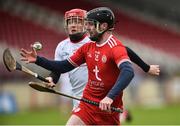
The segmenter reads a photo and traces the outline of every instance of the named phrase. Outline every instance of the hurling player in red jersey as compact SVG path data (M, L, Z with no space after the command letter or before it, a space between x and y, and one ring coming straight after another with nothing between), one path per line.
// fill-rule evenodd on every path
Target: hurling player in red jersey
M84 90L82 97L99 103L99 107L94 106L80 101L78 108L73 111L72 115L68 121L66 125L118 125L120 124L119 117L119 113L112 111L110 107L112 106L121 108L123 105L122 99L123 91L128 85L134 76L134 72L131 65L130 61L125 48L122 44L112 33L114 25L115 18L113 12L109 8L103 7L99 7L101 8L96 8L88 12L87 15L86 28L89 33L92 42L85 44L77 50L75 54L70 57L69 59L61 61L51 61L39 56L35 52L33 56L26 52L22 50L21 56L23 56L22 60L29 62L34 63L47 69L52 71L64 73L69 71L82 64L85 63L87 64L88 72L88 82Z
M69 61L76 66L79 66L82 62L86 61L88 67L89 77L88 83L83 93L83 97L93 101L100 102L99 108L89 105L82 103L78 109L84 109L85 113L78 111L79 112L74 111L74 114L82 118L85 124L91 124L91 120L95 124L119 124L118 114L114 112L110 113L101 111L110 110L110 106L122 107L122 98L123 90L129 83L133 77L133 70L128 56L125 48L122 44L112 33L113 28L114 24L114 17L115 19L113 12L108 8L102 7L100 8L96 8L92 10L87 13L87 20L85 24L86 29L90 35L90 40L95 41L87 44L77 51L76 54L69 58ZM89 115L89 118L83 118ZM95 118L92 114L96 114ZM83 59L78 59L79 56Z

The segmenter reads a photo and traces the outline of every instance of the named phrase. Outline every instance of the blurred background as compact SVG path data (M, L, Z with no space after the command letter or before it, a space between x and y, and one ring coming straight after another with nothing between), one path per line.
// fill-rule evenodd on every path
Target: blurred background
M160 76L157 77L148 75L135 65L134 64L135 76L129 87L125 91L124 99L126 108L130 111L132 118L132 122L126 122L123 124L144 124L142 125L151 124L149 125L155 124L159 125L168 124L180 124L180 7L180 0L125 0L99 0L95 1L89 0L65 0L67 1L57 0L46 1L44 0L0 0L0 84L0 125L12 124L16 125L25 124L33 125L58 124L64 125L71 113L71 99L59 97L61 96L46 93L42 93L32 89L28 85L28 81L37 81L37 80L24 73L18 71L10 72L7 71L3 63L2 56L4 49L8 47L13 52L13 56L21 63L20 60L19 49L23 47L28 49L32 43L39 41L43 44L43 48L38 54L44 56L50 59L54 59L54 52L56 47L59 42L67 37L64 27L63 20L64 13L70 9L77 8L88 10L92 9L96 7L105 6L109 7L114 11L116 19L115 33L124 44L132 49L149 64L159 64L161 69ZM31 64L23 64L46 78L50 72ZM60 86L55 87L59 90Z

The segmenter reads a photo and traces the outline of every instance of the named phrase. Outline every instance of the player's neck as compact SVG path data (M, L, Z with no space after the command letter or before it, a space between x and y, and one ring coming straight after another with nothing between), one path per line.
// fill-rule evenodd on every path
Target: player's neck
M108 32L106 32L103 34L101 39L98 43L98 44L102 44L106 42L110 35L112 35L112 32L106 31Z

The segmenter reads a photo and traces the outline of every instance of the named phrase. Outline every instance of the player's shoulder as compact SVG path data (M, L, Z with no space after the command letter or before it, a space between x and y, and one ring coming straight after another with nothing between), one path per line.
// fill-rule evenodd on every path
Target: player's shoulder
M85 48L90 47L96 44L94 43L96 42L94 42L90 40L88 42L83 45L83 47L87 47Z
M95 42L94 42L90 40L91 41L89 41L80 47L81 49L82 50L86 52L87 51L95 45Z
M91 41L89 37L88 36L87 34L83 40L84 42L89 43Z
M64 46L70 42L70 40L71 39L67 38L63 40L58 43L57 48L63 47Z
M113 35L112 35L108 38L107 43L110 48L113 48L119 46L125 47L124 46L120 40L116 37Z
M59 42L57 46L56 45L55 53L59 53L58 54L63 52L67 50L69 48L68 44L69 42L69 38L67 38Z

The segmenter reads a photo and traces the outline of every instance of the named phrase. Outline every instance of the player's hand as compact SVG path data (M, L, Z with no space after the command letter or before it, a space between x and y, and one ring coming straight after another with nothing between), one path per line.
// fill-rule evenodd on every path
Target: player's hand
M160 69L159 65L150 65L150 69L149 69L148 73L152 75L159 75L160 73Z
M54 85L52 77L46 77L46 78L49 82L50 83L46 83L46 87L52 88L55 87L55 83Z
M27 50L22 48L20 52L21 57L22 55L21 61L25 61L25 63L35 63L37 58L37 53L35 49L33 47L31 51L27 51Z
M113 100L111 98L107 97L105 97L105 98L101 100L99 104L99 108L104 111L111 111L111 105L113 102Z

